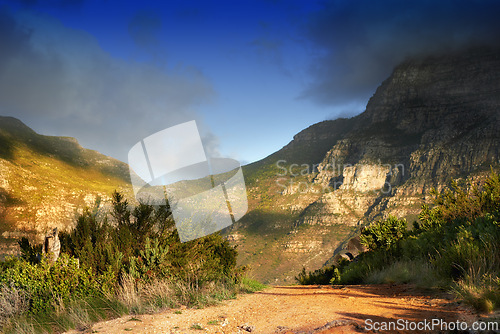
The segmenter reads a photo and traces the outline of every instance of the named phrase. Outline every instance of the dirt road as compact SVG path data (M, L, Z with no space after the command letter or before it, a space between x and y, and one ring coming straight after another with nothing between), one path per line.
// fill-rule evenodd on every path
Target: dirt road
M373 332L375 322L396 321L400 319L417 322L434 319L442 319L446 321L470 321L475 317L469 310L444 296L427 296L420 291L408 285L366 285L335 288L328 286L293 286L273 287L257 293L241 295L236 299L225 301L217 306L200 309L176 309L153 315L129 316L95 324L88 332L93 333L246 333L368 333ZM406 331L392 331L398 333Z

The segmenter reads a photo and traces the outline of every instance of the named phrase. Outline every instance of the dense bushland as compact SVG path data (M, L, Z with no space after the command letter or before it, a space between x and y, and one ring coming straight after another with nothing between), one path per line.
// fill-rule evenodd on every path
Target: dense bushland
M353 262L343 261L335 266L308 273L304 270L295 278L302 284L317 284L328 280L333 284L388 283L414 283L423 287L451 289L459 297L481 311L488 312L500 307L500 179L499 174L492 172L488 178L476 184L452 182L449 188L441 193L434 191L434 207L424 205L418 219L408 231L406 221L391 217L386 220L377 222L362 230L360 240L370 250L359 255Z
M55 331L87 326L93 321L130 312L149 312L182 305L197 306L209 304L221 299L230 298L238 291L251 291L262 287L243 277L244 268L236 268L236 250L217 233L185 243L180 243L169 206L155 206L142 202L133 208L121 194L114 192L110 212L103 211L98 200L93 208L86 209L77 219L76 227L71 232L59 234L62 253L56 263L51 264L48 259L40 256L41 246L30 244L26 238L19 241L23 255L19 258L10 258L0 264L0 324L15 333L28 326L30 331Z
M121 279L125 273L136 279L147 281L166 278L181 279L192 285L200 286L207 282L223 279L228 280L237 280L236 263L237 251L218 234L214 234L181 244L168 206L155 206L141 203L132 209L128 203L121 194L115 192L113 196L112 210L110 219L101 216L98 210L86 210L78 219L76 227L70 234L60 234L62 250L75 257L92 268L95 274L100 275L108 274Z

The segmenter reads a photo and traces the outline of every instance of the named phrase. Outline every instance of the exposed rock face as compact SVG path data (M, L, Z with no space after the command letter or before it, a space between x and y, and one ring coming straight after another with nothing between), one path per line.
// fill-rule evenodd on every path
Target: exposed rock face
M428 191L432 188L443 189L451 179L479 177L500 166L500 73L500 49L473 49L457 53L409 60L396 67L391 76L382 83L368 103L365 112L353 118L323 122L312 126L295 136L293 141L278 152L255 164L256 167L275 164L279 158L291 163L312 165L311 175L290 177L294 182L273 199L285 211L298 203L304 204L305 195L310 200L296 216L287 237L276 242L286 246L287 251L305 252L309 257L295 257L297 273L308 260L316 263L318 267L332 256L334 248L329 249L325 242L315 243L318 238L310 233L322 228L326 236L335 226L359 226L393 215L415 220L422 204L430 200ZM316 144L322 141L328 143L329 148ZM309 159L289 160L300 155ZM352 234L345 241L341 247L346 247ZM251 256L245 261L252 263ZM240 232L245 233L244 225Z
M356 117L353 129L328 152L318 168L319 172L314 182L332 185L336 192L350 190L350 196L363 204L354 207L356 214L370 220L386 217L390 214L406 215L418 213L428 190L433 187L440 189L452 178L466 177L489 170L490 166L498 166L500 154L500 63L500 51L478 49L458 54L408 61L397 67L391 76L378 89L370 100L364 113ZM322 203L333 201L338 207L339 195L327 194L320 199ZM378 191L378 196L367 196L367 191ZM346 202L345 192L341 199ZM314 217L318 222L325 219ZM331 167L341 164L343 168ZM348 204L343 212L349 211Z
M335 255L328 262L334 264L339 264L340 259L345 259L351 261L355 259L359 254L368 250L367 248L362 245L360 240L359 235L350 239L349 239L344 248Z
M373 191L383 189L384 186L391 170L391 166L365 165L355 165L357 166L343 168L343 182L339 189L348 189L361 192Z

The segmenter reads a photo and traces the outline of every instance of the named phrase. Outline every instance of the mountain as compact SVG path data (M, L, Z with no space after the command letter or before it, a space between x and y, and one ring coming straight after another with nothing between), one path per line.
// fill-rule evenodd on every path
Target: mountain
M347 248L356 248L355 236L361 227L392 215L416 220L422 204L430 201L429 190L433 188L442 189L452 179L477 178L500 166L500 50L477 48L459 52L410 59L397 66L392 73L378 88L363 113L353 118L324 121L311 126L297 134L289 144L262 160L243 167L249 203L248 214L223 232L238 248L240 265L248 265L250 274L266 283L292 283L302 267L313 270L331 262ZM48 229L53 227L68 228L75 223L75 214L101 198L105 205L115 189L132 198L127 165L97 152L82 148L74 138L45 136L36 133L20 121L11 117L0 117L0 254L13 253L18 237L26 236L39 241Z
M12 117L0 117L0 255L15 253L16 241L23 235L39 242L49 228L57 227L64 229L75 223L75 214L86 206L92 207L99 196L105 204L115 189L127 193L131 192L128 167L126 164L101 154L95 151L82 148L74 138L64 137L45 136L38 134L19 120Z
M296 135L288 145L264 159L244 168L249 198L249 213L226 233L238 246L241 264L249 265L255 277L269 283L293 282L293 277L304 267L312 271L332 261L334 255L341 252L360 228L374 221L393 215L406 218L411 222L416 219L422 204L430 201L429 192L431 188L443 189L451 179L478 178L500 165L500 51L496 49L476 48L458 52L410 59L397 66L392 73L378 88L368 103L364 112L356 117L322 122L309 127Z

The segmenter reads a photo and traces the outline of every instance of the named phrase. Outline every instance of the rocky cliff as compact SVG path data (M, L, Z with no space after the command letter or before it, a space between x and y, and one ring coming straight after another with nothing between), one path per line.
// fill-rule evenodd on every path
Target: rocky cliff
M347 244L347 240L356 233L356 228L391 215L416 219L422 204L429 200L429 190L434 187L441 190L451 179L479 177L500 164L500 50L472 49L461 52L411 59L397 66L390 77L382 83L368 103L365 112L353 118L323 122L312 126L295 136L292 142L276 153L248 168L251 194L258 194L253 209L243 222L234 228L240 236L240 248L247 250L246 240L253 234L251 245L260 244L255 232L261 232L262 255L250 253L242 258L242 263L257 264L259 258L274 258L278 261L258 265L256 276L279 282L291 279L304 265L310 269L316 269ZM279 249L295 256L275 255ZM262 199L275 205L262 206ZM270 226L274 226L281 233L272 233ZM261 175L255 183L254 174ZM255 219L261 219L257 227Z
M333 184L336 190L320 199L328 203L341 201L350 191L358 201L365 204L352 206L358 211L363 211L361 217L370 219L384 218L391 214L404 215L416 214L422 201L431 187L442 188L450 179L463 178L486 171L499 163L500 137L498 130L500 123L500 52L492 50L477 49L458 54L407 61L396 68L391 76L378 89L367 105L366 111L357 117L353 130L333 146L321 163L315 182ZM342 163L342 168L327 168ZM379 194L375 197L373 192L378 190Z

